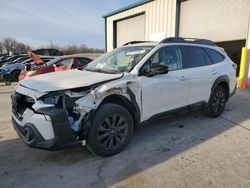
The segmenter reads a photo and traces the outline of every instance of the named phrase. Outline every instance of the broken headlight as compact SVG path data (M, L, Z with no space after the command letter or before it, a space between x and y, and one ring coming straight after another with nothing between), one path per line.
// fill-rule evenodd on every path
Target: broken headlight
M62 92L53 92L48 94L47 94L39 98L41 100L45 103L48 104L52 104L57 105L59 103L60 97L64 95L66 93Z

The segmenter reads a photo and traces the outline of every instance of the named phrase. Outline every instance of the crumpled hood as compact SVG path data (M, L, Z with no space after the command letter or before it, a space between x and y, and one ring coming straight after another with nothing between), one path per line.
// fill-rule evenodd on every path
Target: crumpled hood
M69 70L71 71L66 71L49 73L36 76L21 81L20 84L21 85L28 88L41 92L48 92L61 90L70 89L89 86L102 82L114 79L122 78L123 74L109 74L93 72L81 70Z

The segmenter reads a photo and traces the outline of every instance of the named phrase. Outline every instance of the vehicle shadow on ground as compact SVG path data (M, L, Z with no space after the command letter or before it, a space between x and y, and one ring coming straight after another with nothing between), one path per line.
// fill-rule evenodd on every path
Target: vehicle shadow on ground
M41 181L46 181L42 186L51 185L64 186L66 182L76 179L79 181L73 181L69 186L76 186L83 182L88 186L106 187L117 183L141 172L147 169L164 162L177 155L185 161L185 156L184 152L201 144L219 135L228 136L226 131L236 126L245 126L240 123L250 118L250 111L246 110L250 100L249 94L248 98L242 99L234 98L234 100L228 103L222 117L216 118L211 118L205 117L201 111L197 111L187 112L183 114L174 114L170 117L165 118L153 121L135 131L135 134L129 146L121 153L112 157L106 158L102 158L88 152L87 148L77 147L60 151L51 152L28 148L22 143L20 139L9 140L0 142L0 159L1 163L0 168L1 172L0 177L0 187L20 185L26 186L35 184ZM246 131L250 131L249 127L245 127Z

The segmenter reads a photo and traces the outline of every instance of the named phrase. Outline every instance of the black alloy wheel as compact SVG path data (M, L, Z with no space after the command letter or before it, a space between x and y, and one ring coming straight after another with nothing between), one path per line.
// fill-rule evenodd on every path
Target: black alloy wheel
M104 157L114 155L122 151L128 144L133 134L134 126L134 122L132 116L127 109L120 105L111 103L103 104L97 111L89 129L87 139L87 147L93 152L99 155Z
M128 122L127 122L122 114L114 114L108 117L99 125L97 133L97 138L100 145L106 150L113 150L117 148L123 144L125 140L128 135Z
M210 99L207 107L206 110L207 115L211 117L217 117L221 115L224 110L227 98L227 94L225 88L221 86L217 86L214 91Z
M213 110L216 114L221 112L222 111L223 111L225 103L226 100L224 91L222 90L217 90L213 98L212 105Z

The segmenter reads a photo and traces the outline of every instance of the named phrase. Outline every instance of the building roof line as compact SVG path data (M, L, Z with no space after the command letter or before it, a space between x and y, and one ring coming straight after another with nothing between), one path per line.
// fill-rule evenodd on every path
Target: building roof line
M140 0L140 1L124 7L111 12L106 14L101 17L106 18L119 13L136 7L150 2L154 0Z

